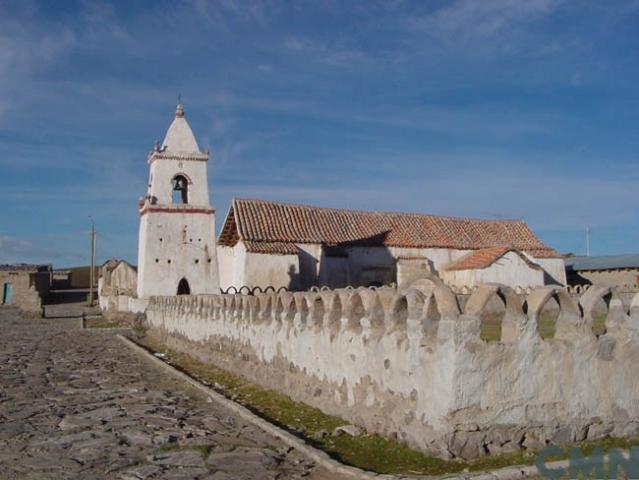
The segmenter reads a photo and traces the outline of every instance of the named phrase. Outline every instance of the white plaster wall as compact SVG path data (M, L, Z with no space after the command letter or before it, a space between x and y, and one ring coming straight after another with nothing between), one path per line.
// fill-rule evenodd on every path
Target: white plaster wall
M246 284L246 249L244 244L240 241L234 247L220 246L217 247L219 272L220 276L220 287L225 290L232 286L239 289Z
M544 285L544 270L531 268L516 252L509 252L488 267L483 269L461 270L444 270L440 274L445 283L451 286L460 287L468 287L472 288L489 283L498 283L515 287L529 288L530 287L539 287Z
M577 272L581 277L588 280L596 285L623 286L635 287L639 285L639 269L621 269L619 270L602 270L580 271Z
M561 258L533 258L533 261L542 267L548 274L551 278L555 280L558 284L563 285L567 285L566 278L565 261Z
M246 252L246 268L245 285L251 288L258 286L263 288L271 286L277 289L284 286L288 289L295 289L299 281L299 262L298 255L272 255Z
M327 256L322 253L319 270L319 286L327 286L331 288L343 288L352 284L348 258L340 256Z
M207 161L182 159L157 159L152 162L150 168L149 184L148 193L157 199L157 204L164 205L171 205L173 186L171 181L177 174L183 174L193 182L188 185L188 202L190 205L203 206L209 206L209 198L207 174Z
M313 286L318 284L319 272L319 264L322 253L322 248L320 244L296 244L300 252L298 256L299 258L299 264L300 278L299 289L306 290Z
M585 318L567 294L562 297L556 339L542 340L537 331L537 313L552 290L536 289L527 297L528 313L524 314L520 301L512 299L513 291L503 290L508 300L501 342L488 343L479 339L481 313L491 295L503 287L480 287L470 298L463 313L454 313L456 303L451 291L441 286L433 293L442 317L436 321L424 316L424 305L433 297L423 290L396 292L392 289L336 291L344 308L335 308L333 293L325 292L321 295L323 305L332 305L316 316L316 295L310 293L250 296L238 295L153 299L147 314L149 326L170 336L180 336L205 347L224 339L253 352L259 365L282 362L325 390L332 385L333 398L303 395L306 389L296 384L269 385L297 398L303 398L328 412L337 414L379 433L397 432L401 438L424 449L432 449L432 442L457 432L488 432L495 426L499 437L507 427L520 434L529 427L544 439L566 424L578 431L586 424L607 425L620 435L629 424L639 422L639 383L635 382L639 372L639 309L635 309L632 318L618 308L608 316L608 334L597 339L590 328L591 308L597 296L608 292L590 292L581 299ZM366 305L361 317L350 306L359 297ZM407 301L408 309L397 308ZM283 301L284 309L274 307ZM445 448L455 448L454 441Z
M219 293L219 286L215 238L215 215L207 213L196 213L185 211L184 213L166 212L153 212L142 215L140 223L138 270L138 297L147 298L152 295L175 295L181 278L186 278L193 294Z
M391 247L390 249L395 257L425 257L432 262L432 266L437 274L442 268L473 251L471 250L459 250L440 248L427 248L423 249L413 248L407 248Z
M432 271L444 278L444 267L472 252L472 250L457 250L441 248L428 248L370 247L358 246L345 248L348 255L345 259L326 257L320 244L297 244L300 251L298 265L299 278L298 289L306 290L315 285L326 285L337 287L349 285L355 287L366 286L375 281L385 284L402 281L398 276L397 259L403 257L423 257ZM262 255L249 263L246 257L236 252L237 246L230 250L226 247L219 247L224 256L220 264L221 274L225 279L222 283L225 289L229 286L256 285L262 286L269 285L273 282L281 286L287 282L287 272L290 267L289 260L278 259L279 255ZM490 270L484 273L461 273L446 277L451 279L451 284L467 287L487 282L500 282L513 286L539 286L538 274L527 273L522 277L520 272L528 269L523 269L516 259L504 261L513 263L514 270L510 272ZM531 257L532 262L537 263L561 284L565 284L565 272L563 259L536 259ZM334 278L347 278L347 283L337 282ZM284 270L278 273L273 270L279 264ZM468 279L468 284L462 285L464 277Z
M125 262L120 262L111 273L111 285L115 292L114 293L122 295L127 295L131 296L136 294L137 290L137 271Z

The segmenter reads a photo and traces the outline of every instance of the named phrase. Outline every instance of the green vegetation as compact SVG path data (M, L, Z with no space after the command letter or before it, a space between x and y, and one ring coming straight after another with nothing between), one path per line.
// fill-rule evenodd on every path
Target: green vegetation
M345 435L334 437L330 434L336 428L350 423L338 417L325 414L318 409L293 400L282 394L257 386L238 376L198 361L188 355L169 350L163 345L145 337L136 340L151 351L164 353L168 362L202 382L213 385L225 395L243 405L262 417L277 425L301 436L307 441L344 463L380 473L429 474L439 474L459 472L468 469L492 468L488 458L474 463L457 461L452 462L432 457L408 448L395 440L383 438L376 435L364 435L356 437ZM500 465L505 461L501 459L496 465Z
M482 320L480 335L481 339L488 342L495 342L501 340L501 314L486 314ZM542 312L538 324L538 328L541 338L545 339L554 338L556 327L557 312ZM597 335L605 334L605 329L606 313L598 313L594 315L593 324L593 332Z
M109 321L99 320L95 321L87 320L86 323L86 328L108 329L113 328L125 328L125 326L121 325L118 321Z

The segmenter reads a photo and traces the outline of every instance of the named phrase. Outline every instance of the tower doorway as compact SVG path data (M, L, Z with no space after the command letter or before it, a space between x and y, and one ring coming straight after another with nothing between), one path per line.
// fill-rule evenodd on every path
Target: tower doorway
M177 295L190 295L191 291L188 281L184 278L182 278L179 283L178 286L177 291Z

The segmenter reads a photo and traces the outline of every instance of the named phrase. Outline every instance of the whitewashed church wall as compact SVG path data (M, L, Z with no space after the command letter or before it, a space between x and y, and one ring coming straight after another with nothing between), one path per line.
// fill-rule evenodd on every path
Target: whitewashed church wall
M299 287L299 260L298 255L286 255L264 254L246 252L246 277L243 285L247 285L251 288L257 286L264 288L271 286L276 289L283 287L293 290Z
M299 250L299 288L302 290L306 290L318 284L319 264L322 253L322 248L320 244L296 244Z
M231 247L223 246L217 246L220 281L220 288L225 291L232 286L239 288L245 284L246 254L246 248L242 242L238 242L235 246Z
M533 261L542 267L547 273L546 284L550 284L554 283L562 285L567 285L565 264L564 260L560 258L533 258Z
M516 252L508 252L502 257L487 268L467 270L444 270L440 274L445 283L453 287L463 287L474 288L486 283L498 283L515 287L529 288L540 287L544 285L544 270L532 268Z
M207 177L207 162L203 161L196 161L182 160L184 161L160 159L153 162L150 169L150 193L157 199L157 203L166 206L172 205L173 186L172 181L177 174L182 174L192 181L188 185L188 204L198 206L209 206L209 199Z
M140 223L140 230L138 272L138 298L147 298L152 294L172 295L177 293L178 284L182 278L186 278L193 294L219 292L218 267L216 256L215 238L213 234L215 222L214 215L184 211L184 213L158 212L142 215Z

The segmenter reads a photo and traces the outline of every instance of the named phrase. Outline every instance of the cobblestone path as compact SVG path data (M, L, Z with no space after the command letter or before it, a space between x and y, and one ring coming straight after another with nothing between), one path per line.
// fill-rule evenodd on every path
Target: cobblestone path
M0 479L216 479L253 479L296 478L327 479L335 477L314 467L313 463L253 426L247 424L229 412L137 357L110 333L81 331L78 319L23 320L14 310L0 309Z

